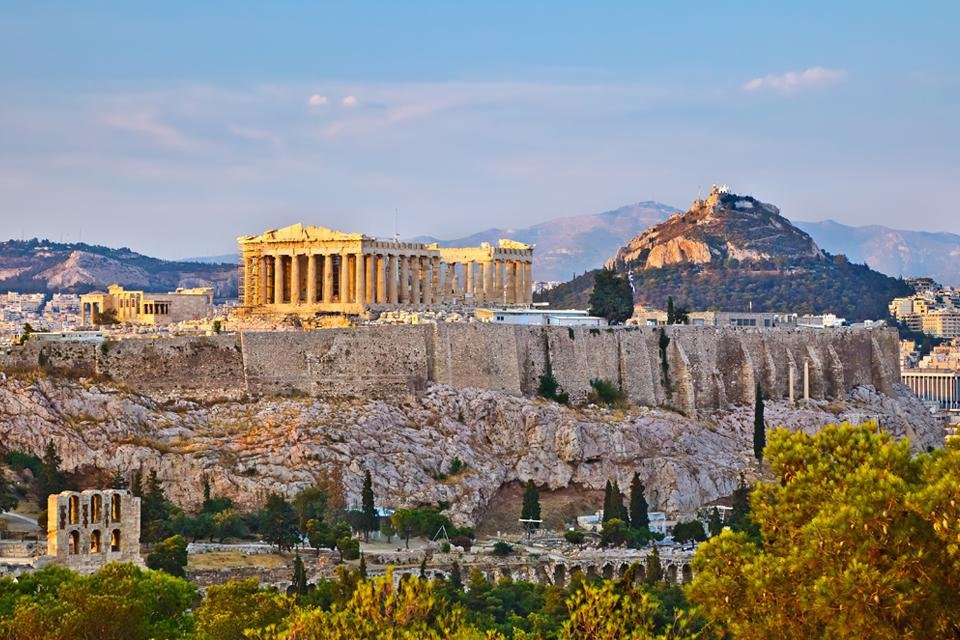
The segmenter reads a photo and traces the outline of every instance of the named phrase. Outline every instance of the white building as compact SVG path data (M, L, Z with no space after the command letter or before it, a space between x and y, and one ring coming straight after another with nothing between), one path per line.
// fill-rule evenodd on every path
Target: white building
M479 321L497 324L509 324L539 326L577 326L600 327L608 324L605 318L589 315L587 310L558 310L532 307L534 308L492 308L476 309L474 315Z

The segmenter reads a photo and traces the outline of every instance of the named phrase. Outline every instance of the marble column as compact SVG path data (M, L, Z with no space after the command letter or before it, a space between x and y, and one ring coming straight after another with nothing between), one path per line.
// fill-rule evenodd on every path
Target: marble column
M809 368L809 361L804 360L804 364L803 387L803 392L804 400L807 401L810 399L810 391Z
M349 273L348 254L344 253L340 253L339 289L339 302L342 304L349 302L350 298L350 288Z
M402 304L409 304L409 260L410 260L409 256L403 255L399 255L398 259L400 263L399 274L398 302Z
M322 294L324 303L329 304L333 302L334 277L333 266L333 258L332 254L325 254L323 257L323 289Z
M464 299L468 294L473 297L474 291L474 261L467 261L463 263L464 275Z
M435 305L441 303L442 299L442 285L441 262L439 257L431 257L431 304Z
M515 263L514 261L510 260L505 262L506 274L506 280L507 282L505 299L508 304L512 304L516 302L516 293L517 289Z
M377 255L377 304L387 304L387 256L383 254Z
M373 254L364 254L364 261L366 276L366 281L365 300L367 304L372 304L376 303L376 256Z
M524 275L525 289L524 291L526 304L532 304L533 290L532 265L532 261L526 261L523 263Z
M274 258L274 291L273 302L275 305L283 303L284 297L284 275L283 256L277 254Z
M399 283L398 264L398 256L394 254L389 254L388 259L387 290L389 304L396 305L398 301L398 287Z
M251 306L253 299L252 283L251 281L253 277L252 270L253 258L246 257L244 260L243 297L242 302L243 306Z
M356 276L355 302L360 305L366 304L366 256L362 253L358 253L354 258L356 269Z
M412 264L411 275L411 298L410 302L415 305L421 305L421 291L422 265L420 256L414 256L410 259Z
M268 293L268 268L269 256L262 256L259 258L258 291L259 303L264 305L269 304Z
M306 302L311 305L316 303L317 299L317 256L313 254L307 255L307 297Z
M300 257L295 251L290 258L291 262L290 275L291 273L290 296L290 304L300 304Z
M493 284L492 289L493 295L493 299L497 305L502 305L505 300L502 261L494 259L493 262Z

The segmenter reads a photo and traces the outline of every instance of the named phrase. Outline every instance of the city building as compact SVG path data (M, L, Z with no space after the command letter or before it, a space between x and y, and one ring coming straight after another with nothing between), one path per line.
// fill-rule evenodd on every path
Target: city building
M933 347L930 353L921 358L916 359L915 344L911 341L901 341L901 361L915 366L902 366L901 371L902 382L907 386L923 401L930 404L937 412L960 412L960 339L955 339L950 343Z
M210 316L213 311L213 289L206 287L186 289L180 288L173 292L163 293L149 293L137 290L128 291L119 285L109 285L107 292L96 292L82 295L80 300L81 312L81 324L86 327L101 324L108 318L113 322L152 325L162 325L190 320L198 320Z
M430 244L378 239L357 233L344 233L321 227L296 224L259 235L238 237L241 256L240 298L244 312L259 313L313 315L320 313L351 315L404 308L413 309L490 304L530 304L532 300L532 268L533 246L509 240L499 240L497 247L483 242L479 247L451 248Z
M688 313L688 324L692 326L727 326L768 328L779 327L795 327L797 323L797 314L738 312L700 311ZM663 326L667 324L667 312L658 310L637 310L627 323L648 326Z
M952 338L960 337L960 290L945 288L923 290L912 296L893 299L889 305L890 314L907 325L911 330L920 331L937 337Z
M585 310L555 310L543 308L532 307L528 308L477 308L473 316L482 322L497 324L507 324L549 326L579 326L600 327L608 324L605 318L592 316Z

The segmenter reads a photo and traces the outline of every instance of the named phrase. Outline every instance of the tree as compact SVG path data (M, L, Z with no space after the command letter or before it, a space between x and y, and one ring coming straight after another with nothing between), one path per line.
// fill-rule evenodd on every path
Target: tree
M689 595L707 621L718 625L731 636L748 640L773 637L786 638L868 637L883 640L903 638L952 638L960 634L960 574L955 570L960 560L960 503L957 499L960 473L960 446L948 441L944 450L912 456L907 440L897 442L871 424L857 427L829 425L813 435L777 429L771 432L765 455L775 480L757 484L750 498L751 518L758 525L763 544L753 541L746 532L724 531L700 546L694 561Z
M336 544L338 552L340 553L340 561L346 561L355 560L360 558L360 546L359 541L348 535L338 539Z
M605 490L604 508L602 518L602 523L615 518L626 523L629 519L629 515L626 508L623 503L623 497L620 492L617 480L611 481L608 480Z
M594 286L589 298L590 314L606 318L610 324L621 324L633 314L633 290L627 279L608 269L602 269L595 274Z
M564 532L564 538L568 543L579 545L583 543L585 539L585 534L581 531L573 529L570 529Z
M613 492L613 485L612 481L608 479L605 485L605 491L602 515L601 518L601 524L606 521L616 517L614 509Z
M492 551L493 555L500 556L507 556L513 554L514 550L513 546L508 543L504 541L496 541L493 545Z
M0 511L9 511L15 508L19 501L11 485L6 476L5 470L0 467Z
M260 532L269 543L278 547L278 550L291 550L299 538L299 532L296 513L292 505L288 502L278 493L271 493L268 497L264 506L259 515Z
M66 479L60 468L62 461L55 448L52 441L48 441L41 462L37 479L38 505L42 508L46 508L48 495L57 494L66 489Z
M360 553L360 560L358 569L358 573L361 580L365 580L368 578L367 571L367 567L364 553Z
M448 578L450 587L458 591L462 591L463 589L462 573L458 562L454 561Z
M380 525L380 533L386 537L387 543L390 543L393 536L398 534L395 529L391 520L385 519Z
M532 480L528 480L525 486L523 497L521 516L521 520L541 520L541 509L538 489ZM524 527L528 532L539 528L540 522L523 522Z
M123 474L119 465L118 465L111 477L109 485L110 489L120 490L127 489L128 484L127 480Z
M327 493L325 489L316 485L300 491L294 498L293 505L298 517L298 525L302 531L306 531L307 522L311 520L323 520L327 514Z
M676 318L673 300L672 296L668 297L667 310L667 315L666 324L671 325L676 324Z
M636 529L649 529L649 507L645 497L645 487L640 479L639 474L635 472L631 481L630 490L630 527Z
M674 525L672 532L672 536L675 541L680 543L684 543L692 541L704 541L707 537L702 524L699 520L691 520L678 523Z
M136 497L143 497L142 477L142 473L138 470L133 472L132 477L130 484L130 490L132 495Z
M754 454L758 462L762 462L764 449L766 445L766 429L764 419L764 400L763 391L759 382L756 386L756 394L754 421L754 429L753 438Z
M711 537L719 534L723 529L723 523L718 509L715 507L710 511L708 523L708 531Z
M620 546L626 541L628 529L626 522L619 518L613 518L604 521L601 533L601 546Z
M220 585L213 585L207 588L205 595L196 611L196 636L205 640L239 640L245 637L244 629L260 629L272 624L280 624L293 608L294 599L280 594L275 589L261 589L256 578L242 580L232 580Z
M147 566L152 569L165 571L171 575L181 578L185 577L185 568L188 562L187 543L184 537L180 535L175 535L155 544L146 561Z
M304 564L298 552L294 560L294 570L291 587L291 594L300 597L306 595L308 586L306 572Z
M416 533L421 525L421 518L418 510L406 509L397 509L391 517L391 521L398 535L404 538L405 546L408 550L410 537Z
M655 584L663 580L664 574L659 552L658 548L655 544L653 549L646 559L645 564L645 582L651 585Z
M159 541L169 537L172 532L171 519L172 505L166 497L161 483L158 477L157 472L154 468L149 474L141 501L141 538L147 542Z
M362 500L362 530L364 534L364 540L369 542L369 532L377 530L378 518L374 502L374 496L372 486L372 479L369 470L365 471L361 496Z

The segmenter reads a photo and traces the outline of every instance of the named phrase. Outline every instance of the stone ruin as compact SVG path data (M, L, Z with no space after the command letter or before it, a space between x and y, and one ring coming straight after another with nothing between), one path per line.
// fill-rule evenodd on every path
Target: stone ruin
M132 562L140 566L144 565L140 552L140 499L125 490L86 490L81 492L65 491L48 497L47 555L45 564L53 563L84 573L91 573L110 562Z

